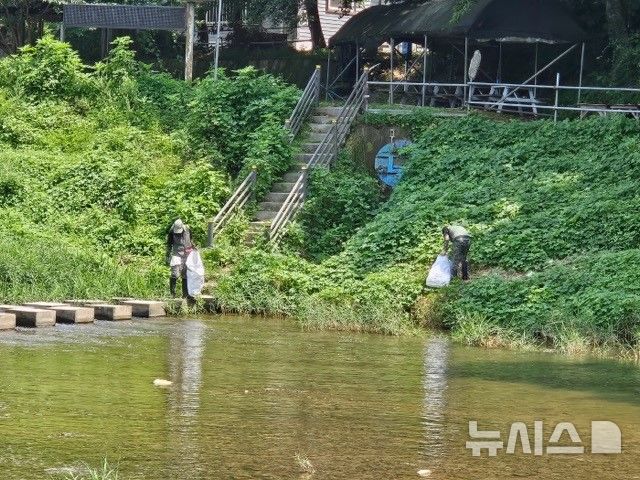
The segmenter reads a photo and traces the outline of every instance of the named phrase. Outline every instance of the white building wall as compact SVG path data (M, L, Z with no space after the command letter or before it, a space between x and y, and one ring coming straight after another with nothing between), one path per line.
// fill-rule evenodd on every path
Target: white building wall
M361 11L370 6L386 3L382 0L366 0L361 5L356 7L348 14L343 14L337 11L333 11L327 7L327 0L318 0L319 8L320 20L325 39L328 43L330 39L349 19L352 15ZM303 19L292 36L292 41L296 49L306 51L311 50L312 46L310 33L307 22ZM304 12L301 12L301 17L304 18Z

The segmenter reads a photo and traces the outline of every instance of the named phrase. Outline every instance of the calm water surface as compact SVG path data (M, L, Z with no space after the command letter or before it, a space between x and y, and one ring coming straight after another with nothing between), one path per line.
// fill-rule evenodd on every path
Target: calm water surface
M640 479L640 367L613 361L578 360L549 354L472 349L451 345L445 337L403 338L337 333L304 333L290 322L232 317L215 317L204 319L141 321L116 323L100 322L91 326L59 326L50 330L0 333L0 480L61 478L61 469L84 463L98 465L104 457L118 464L122 478L155 480L227 478L300 479L378 479L419 478L416 471L429 468L433 479L494 479L513 478L550 479ZM499 430L506 445L511 422L520 421L529 426L533 446L533 421L543 421L545 447L557 422L573 422L589 452L591 420L608 420L617 423L624 434L622 455L545 455L537 457L520 453L477 458L466 447L469 420L477 420L481 430ZM300 471L295 454L308 458L315 468L313 476ZM157 377L175 382L166 390L152 386ZM567 434L560 441L570 444Z

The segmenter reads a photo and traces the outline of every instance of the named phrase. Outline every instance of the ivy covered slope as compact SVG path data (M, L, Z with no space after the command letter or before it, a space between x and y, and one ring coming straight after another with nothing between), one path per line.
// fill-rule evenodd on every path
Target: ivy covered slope
M33 46L24 48L19 54L0 61L0 214L4 219L4 233L0 237L0 296L3 303L42 299L85 298L107 298L112 295L159 296L166 292L166 270L163 265L164 236L170 222L179 215L191 226L197 240L202 243L207 222L229 195L238 173L261 161L264 170L277 174L289 160L288 146L281 125L296 101L297 91L276 79L250 69L227 76L216 82L209 78L190 84L153 71L135 60L127 38L118 38L107 60L87 68L68 45L46 37ZM265 163L263 153L273 148L272 163Z
M425 112L403 117L369 116L366 123L403 124L413 131L415 143L408 151L404 178L384 205L371 201L372 188L356 174L322 174L312 177L310 197L280 256L247 252L259 272L243 284L234 269L221 282L220 296L232 306L242 297L245 306L252 305L252 295L269 290L282 299L277 307L285 313L293 311L306 325L361 329L397 333L418 322L443 323L459 337L473 344L491 341L549 344L567 348L639 343L640 279L636 272L640 264L640 195L636 186L640 175L640 126L633 120L613 118L553 123L549 121L497 121L477 115L461 118L436 118ZM426 272L442 246L441 227L453 221L468 226L474 237L471 250L472 282L454 282L449 288L435 292L422 292ZM250 293L225 297L226 285L240 285ZM285 253L294 250L314 262ZM269 311L273 305L264 305L259 310Z
M410 151L405 177L384 209L348 243L342 259L361 273L400 263L428 265L440 247L440 226L454 221L468 226L474 237L471 255L474 280L468 283L455 283L440 299L442 321L470 343L498 337L511 341L555 343L558 347L637 343L640 339L640 278L636 273L640 261L640 195L636 186L640 175L640 126L634 120L615 118L559 122L498 122L475 116L462 119L438 119L426 117L411 120L417 144Z

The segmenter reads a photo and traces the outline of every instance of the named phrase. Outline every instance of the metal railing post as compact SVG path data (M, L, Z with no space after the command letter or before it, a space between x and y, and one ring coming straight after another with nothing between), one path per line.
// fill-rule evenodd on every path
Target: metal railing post
M393 105L394 97L394 61L395 45L395 41L392 37L390 40L390 76L389 99L389 105Z
M369 71L368 67L365 67L363 71L363 75L365 76L364 90L363 94L364 96L363 105L363 109L365 113L368 111L369 101Z
M558 113L559 92L560 80L560 73L557 73L556 77L555 92L554 113L554 123L557 123Z
M307 188L309 171L307 166L303 166L301 170L303 175L302 178L302 190L301 194L302 198L306 197Z
M337 156L338 152L339 144L338 146L339 140L338 135L339 137L338 125L337 120L333 120L333 138L332 149L328 159L327 166L330 166L333 161L333 159Z
M209 221L207 227L207 248L211 248L213 247L214 235L214 226L212 221Z
M314 104L318 104L320 100L321 88L321 67L320 65L316 65L316 70L314 74L315 76L315 87Z
M252 168L252 173L251 190L251 194L250 192L251 199L255 199L255 189L254 187L257 181L257 169L258 171L257 165L253 165Z

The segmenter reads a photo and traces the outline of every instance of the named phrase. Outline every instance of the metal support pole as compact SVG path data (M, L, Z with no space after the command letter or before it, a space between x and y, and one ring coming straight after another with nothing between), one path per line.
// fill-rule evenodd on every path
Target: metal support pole
M321 65L316 65L316 73L314 83L314 98L313 102L316 106L318 104L320 100L321 88Z
M217 79L218 75L219 57L221 41L221 28L222 18L223 0L218 0L218 7L217 16L216 23L217 21L216 34L216 39L214 67L214 79Z
M356 53L355 68L356 76L355 74L356 83L359 77L360 66L359 62L360 52L359 44L360 43L356 42Z
M560 77L560 73L557 73L556 76L555 94L554 113L554 123L557 123L558 112L559 94Z
M468 74L468 48L469 46L468 37L465 37L465 41L464 62L464 90L463 94L464 102L467 102L468 82L469 81Z
M502 81L502 42L499 42L499 53L498 68L497 72L496 83L501 83Z
M425 107L426 88L427 63L428 45L428 38L426 34L424 37L423 60L423 70L422 83L423 81L422 90L422 107Z
M365 67L363 71L363 75L365 75L366 79L365 83L364 84L364 90L363 95L364 97L363 106L365 114L368 110L369 104L369 99L370 95L369 90L369 71L368 67Z
M393 92L394 74L394 60L395 46L395 42L392 37L390 40L390 76L389 99L389 104L392 105L394 98Z
M326 162L328 166L332 163L332 159L337 155L339 148L338 141L338 125L336 120L333 120L332 123L333 138L332 139L332 149L330 154L329 152L329 160Z
M193 59L194 47L195 25L195 7L193 3L186 3L186 28L185 35L186 39L185 52L185 81L191 82L193 75Z
M60 25L60 31L59 38L61 42L64 42L65 40L65 31L64 20Z
M325 100L326 101L328 101L329 97L329 91L330 85L329 87L330 77L330 69L331 49L329 49L328 52L327 60L326 77Z
M579 105L581 102L581 93L583 81L584 62L585 60L585 42L582 43L581 53L580 68L578 93L577 102Z
M536 85L537 87L538 81L538 74L537 76L539 57L539 46L537 41L535 44L535 52L534 69L534 73L536 73L535 77L534 78L534 85ZM537 88L535 88L534 91L534 95L537 99Z

